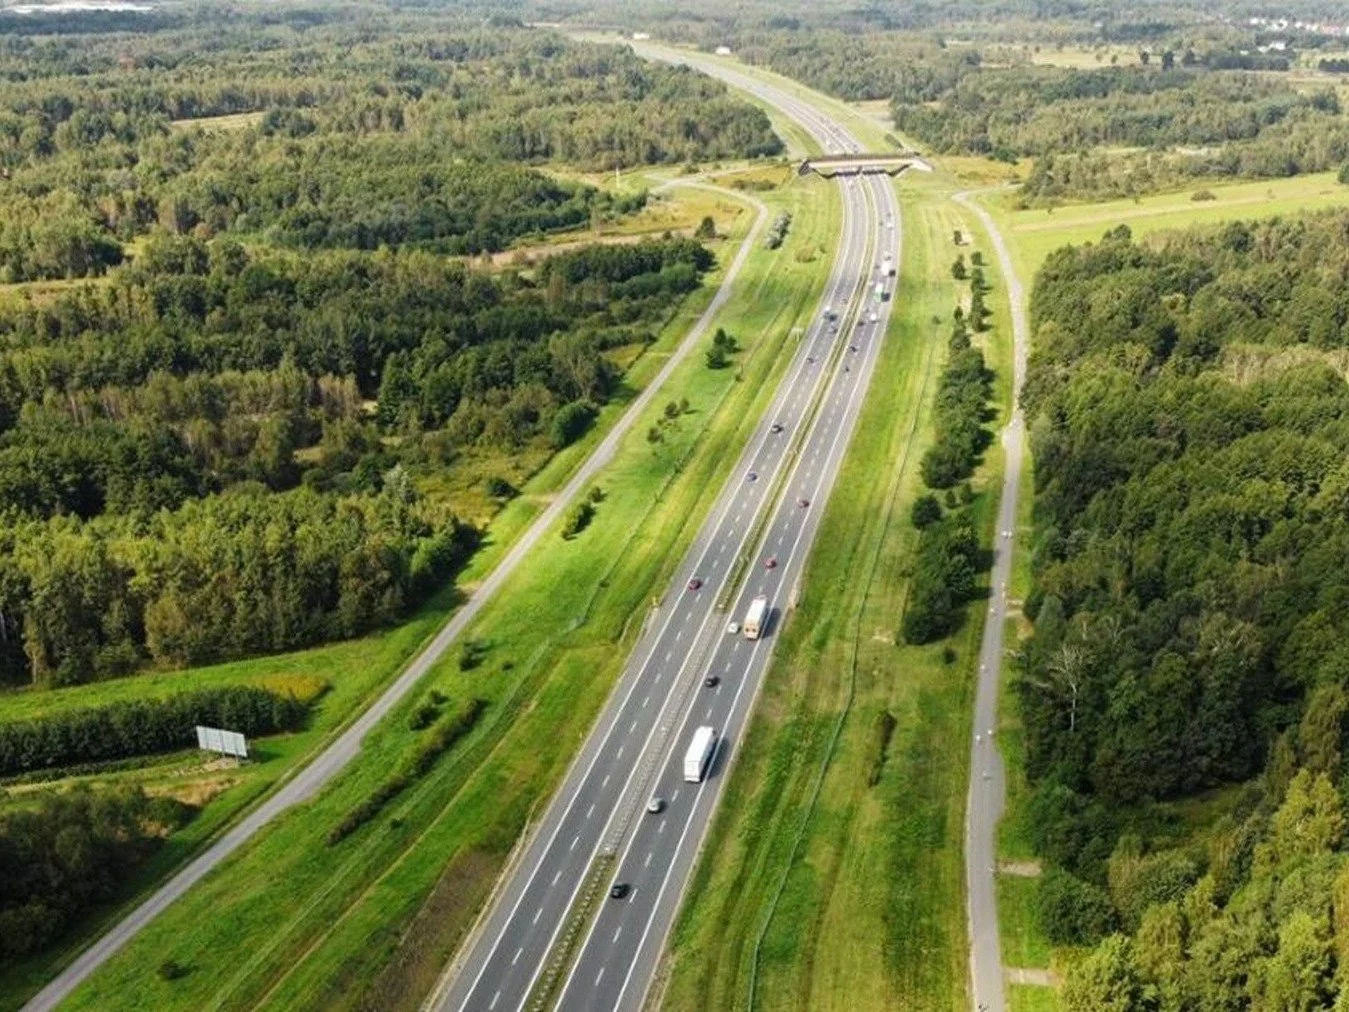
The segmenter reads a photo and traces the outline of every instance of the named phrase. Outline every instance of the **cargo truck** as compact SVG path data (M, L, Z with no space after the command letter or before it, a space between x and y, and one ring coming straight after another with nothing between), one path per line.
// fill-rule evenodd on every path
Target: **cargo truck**
M684 781L694 783L700 783L705 775L716 744L716 732L711 726L700 726L696 730L690 742L684 761Z
M767 615L767 597L760 596L753 599L751 603L742 626L745 638L751 640L756 640L760 637Z
M874 292L875 299L877 302L881 302L885 301L887 294L884 283L881 281L877 281L875 285Z

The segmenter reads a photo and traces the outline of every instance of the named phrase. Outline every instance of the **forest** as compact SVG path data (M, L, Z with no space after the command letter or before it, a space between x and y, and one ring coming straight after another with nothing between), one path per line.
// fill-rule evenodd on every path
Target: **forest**
M1017 692L1034 795L1027 823L1049 867L1039 895L1042 926L1056 943L1101 944L1070 976L1063 995L1069 1010L1182 1010L1327 1008L1349 997L1349 859L1344 831L1349 664L1344 627L1349 586L1349 392L1344 365L1349 332L1349 211L1230 225L1139 244L1123 226L1096 243L1052 253L1037 276L1030 309L1036 337L1024 396L1036 463L1035 587L1025 606L1035 628L1018 661ZM1179 801L1205 805L1214 815L1199 824L1179 816Z
M1009 161L1028 156L1036 159L1021 189L1023 203L1034 204L1072 197L1105 198L1129 196L1203 177L1279 177L1336 168L1349 159L1349 124L1334 88L1301 89L1277 80L1239 71L1207 70L1191 50L1178 56L1168 51L1154 64L1081 70L1049 67L979 68L964 74L931 103L922 97L897 95L891 104L896 127L936 152L981 155Z
M580 438L623 380L619 365L648 344L715 262L701 242L669 235L616 246L577 246L503 265L468 258L642 209L645 193L609 194L574 171L764 155L781 149L764 113L690 70L652 65L621 48L584 44L500 18L491 25L448 12L328 8L241 17L216 8L146 20L145 30L0 37L0 281L69 281L0 292L0 684L64 685L126 673L141 667L194 665L350 637L397 620L445 584L473 551L478 533L422 487L421 477L472 452L545 455ZM498 478L487 491L501 502L515 490Z
M484 29L445 15L342 17L318 11L319 25L284 33L260 20L223 17L204 26L133 36L12 39L0 52L0 202L7 210L0 232L0 281L99 275L121 260L127 242L153 231L233 234L303 249L401 246L464 254L500 250L520 236L570 228L633 209L643 197L616 198L583 183L562 180L537 169L544 162L593 169L774 154L782 149L763 111L730 97L723 85L685 69L652 65L623 48L576 43L550 33L519 28Z

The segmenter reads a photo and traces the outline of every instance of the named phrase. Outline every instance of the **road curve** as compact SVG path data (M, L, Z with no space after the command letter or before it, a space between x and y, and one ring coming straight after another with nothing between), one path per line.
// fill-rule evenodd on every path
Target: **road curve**
M615 455L618 445L659 392L674 370L697 348L714 318L727 302L750 251L755 247L768 219L768 207L752 197L724 191L735 199L748 201L756 209L756 220L733 258L714 297L661 369L636 397L555 498L531 524L471 595L388 688L317 756L95 942L25 1004L24 1012L45 1012L55 1007L157 916L285 810L309 798L335 777L359 753L364 736L404 698L497 593L531 550L577 496Z
M986 618L980 652L972 733L965 831L966 876L972 1005L977 1012L1005 1012L1005 999L996 898L997 828L1005 803L1005 771L995 738L1007 605L1007 584L1010 578L1026 431L1020 403L1029 345L1024 291L1005 241L990 214L973 199L973 192L957 193L955 200L978 216L993 243L1008 290L1014 342L1013 394L1012 414L1001 438L1004 451L1004 479L998 511L989 610Z
M790 605L875 365L891 302L867 302L883 246L898 260L897 207L889 181L839 182L845 211L842 240L823 302L843 312L841 324L820 317L811 323L779 390L639 643L616 689L477 934L429 1005L442 1010L515 1010L540 1007L540 992L557 993L560 1008L638 1008L642 1004L775 643L774 632ZM855 143L831 122L791 97L720 66L701 67L765 98L799 120L826 146L846 149ZM702 723L716 727L721 738L707 779L685 784L679 764L693 728ZM728 629L760 594L768 599L773 617L763 638L749 641ZM558 939L577 941L577 903L588 891L600 907L568 967L570 948ZM621 879L630 890L620 900L605 898L609 883ZM661 811L643 814L652 796L661 798ZM888 229L876 227L888 209ZM729 597L729 611L715 607Z

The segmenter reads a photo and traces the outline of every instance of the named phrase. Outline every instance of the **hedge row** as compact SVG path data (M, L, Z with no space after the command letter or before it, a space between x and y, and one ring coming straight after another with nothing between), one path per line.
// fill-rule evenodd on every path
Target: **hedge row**
M427 733L426 739L415 749L401 768L379 784L371 794L349 811L329 832L327 839L328 845L335 845L377 816L382 809L428 771L439 757L450 748L472 728L486 705L484 700L475 698L467 701L452 714L436 723Z
M308 705L293 697L248 684L188 691L162 698L130 700L0 724L0 776L11 776L42 769L108 761L186 748L196 744L195 726L201 724L219 727L255 736L296 729L305 721Z

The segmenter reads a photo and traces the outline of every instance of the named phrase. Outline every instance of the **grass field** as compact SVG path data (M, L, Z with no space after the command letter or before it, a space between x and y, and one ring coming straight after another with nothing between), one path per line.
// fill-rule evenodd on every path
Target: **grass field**
M1049 252L1065 244L1097 241L1106 230L1126 223L1136 236L1194 225L1214 224L1233 219L1289 215L1320 208L1349 206L1349 187L1336 181L1334 173L1321 173L1282 179L1225 183L1207 182L1181 192L1152 195L1133 200L1062 206L1051 211L1044 208L1015 210L1013 193L989 195L985 201L998 220L1028 287L1037 268ZM1214 194L1215 200L1194 201L1191 194L1203 188Z
M963 1009L967 1003L962 849L963 801L967 772L965 742L979 632L978 608L950 642L921 648L894 645L916 535L907 518L912 501L923 490L916 466L930 437L926 423L957 293L948 268L955 254L952 231L974 226L949 199L950 180L916 175L899 181L904 239L896 312L882 359L817 542L799 608L788 623L676 928L663 1006L673 1010L749 1008L770 1009ZM877 720L886 711L898 719L877 785L866 786L874 755L868 746ZM978 519L987 530L999 463L991 461L976 480ZM986 342L991 365L1005 375L1009 350L1000 330ZM810 803L825 756L829 759L814 808ZM842 717L837 746L828 747Z
M598 480L604 494L591 527L570 542L551 533L466 635L484 648L480 663L466 667L455 650L426 678L424 687L369 736L362 756L317 800L285 815L183 901L168 910L74 995L69 1008L296 1008L415 1008L467 929L525 823L557 782L605 698L642 619L711 502L705 490L717 487L770 395L796 335L791 328L816 300L830 261L797 262L797 245L837 234L838 205L819 181L806 180L768 197L794 211L793 234L779 252L755 250L741 277L740 292L720 322L743 343L734 368L713 372L695 355L670 378L669 399L688 397L690 412L664 427L661 442L646 439L665 403L662 397ZM401 762L418 737L405 726L411 707L433 686L457 701L473 695L488 701L482 720L466 738L368 825L331 848L324 840L329 829ZM190 974L169 984L153 972L168 957L192 968Z

